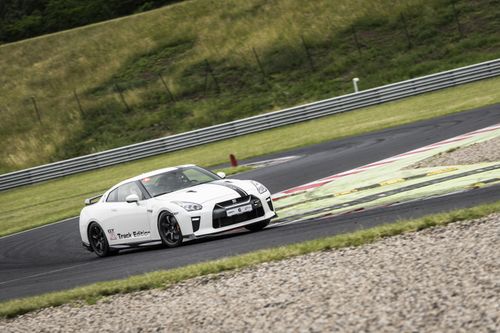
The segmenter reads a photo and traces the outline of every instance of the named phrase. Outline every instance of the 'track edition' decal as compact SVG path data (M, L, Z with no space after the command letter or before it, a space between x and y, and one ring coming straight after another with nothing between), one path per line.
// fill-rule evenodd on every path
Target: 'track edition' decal
M150 235L150 231L141 231L143 230L129 232L127 233L115 233L114 229L108 229L108 233L110 236L110 240L124 239L139 238L147 237Z

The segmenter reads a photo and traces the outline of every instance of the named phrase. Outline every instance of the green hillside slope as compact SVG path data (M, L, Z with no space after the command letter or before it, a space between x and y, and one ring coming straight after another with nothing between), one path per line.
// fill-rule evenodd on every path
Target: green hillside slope
M4 141L0 153L0 172L5 172L206 126L323 98L331 97L352 91L351 79L359 76L362 89L500 57L500 0L411 0L407 1L379 0L318 0L314 1L284 0L196 0L184 2L149 12L38 38L0 46L0 138Z

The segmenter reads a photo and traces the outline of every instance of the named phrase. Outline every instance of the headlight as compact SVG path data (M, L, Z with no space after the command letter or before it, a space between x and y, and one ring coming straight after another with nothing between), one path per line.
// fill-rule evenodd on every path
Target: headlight
M267 191L268 191L266 187L260 183L256 181L251 181L254 186L256 187L257 191L261 194Z
M174 201L173 203L181 207L187 211L197 211L202 209L203 208L202 205L196 203L179 201Z

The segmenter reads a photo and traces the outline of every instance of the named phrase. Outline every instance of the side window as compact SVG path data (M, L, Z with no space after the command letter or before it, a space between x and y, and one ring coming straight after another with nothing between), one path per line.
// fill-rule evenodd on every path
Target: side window
M127 197L131 194L136 194L139 198L139 200L144 200L145 198L143 193L139 187L135 182L131 182L120 186L116 189L111 192L107 199L107 202L125 202Z
M144 198L143 193L135 182L131 182L118 187L118 192L117 196L119 202L124 202L126 201L126 197L132 194L136 194L139 198L141 200L145 199Z
M119 201L117 199L118 189L116 189L111 192L110 193L108 196L106 201L109 202L115 202Z

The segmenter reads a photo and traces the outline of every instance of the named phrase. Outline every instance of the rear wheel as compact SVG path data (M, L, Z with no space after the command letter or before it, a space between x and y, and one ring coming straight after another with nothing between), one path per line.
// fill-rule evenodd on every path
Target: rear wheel
M95 254L100 257L105 257L116 253L117 251L110 249L106 236L104 232L100 226L95 222L90 224L88 233L90 246Z
M261 229L265 228L268 224L269 226L270 220L265 220L263 221L262 221L245 226L245 228L253 232L263 230Z
M160 236L163 244L167 247L171 248L179 246L182 244L183 238L179 224L174 215L168 212L164 212L159 216L158 227Z

